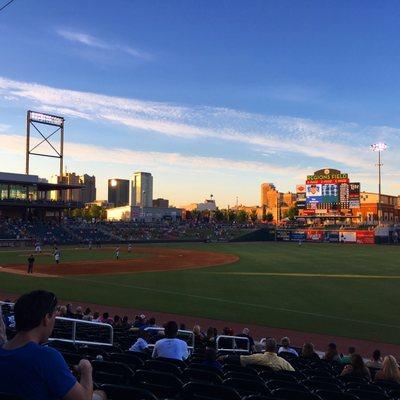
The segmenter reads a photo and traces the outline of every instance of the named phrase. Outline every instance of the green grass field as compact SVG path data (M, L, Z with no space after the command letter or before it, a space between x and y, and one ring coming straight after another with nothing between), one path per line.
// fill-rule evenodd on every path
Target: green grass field
M285 328L400 344L400 255L400 247L382 246L326 244L313 244L275 243L192 244L168 245L174 247L226 252L239 255L240 260L234 264L193 270L101 276L88 276L57 278L36 278L0 273L0 290L15 293L21 293L32 289L43 288L55 291L60 298L112 305L159 311ZM113 258L113 252L64 249L63 259L73 260ZM0 264L25 260L27 253L5 251L0 253Z

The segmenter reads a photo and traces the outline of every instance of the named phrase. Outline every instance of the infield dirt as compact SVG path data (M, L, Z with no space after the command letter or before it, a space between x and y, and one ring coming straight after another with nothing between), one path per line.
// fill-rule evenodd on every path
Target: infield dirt
M35 263L33 275L44 277L54 277L76 275L108 275L143 272L178 270L209 267L232 263L238 261L239 257L235 255L225 253L190 250L178 249L170 249L162 247L143 247L135 249L135 253L140 257L129 259L112 259L113 255L113 250L108 250L111 259L97 260L91 260L68 262L60 262L60 264L40 264L40 259ZM0 271L9 273L22 274L26 273L27 268L26 264L2 264Z

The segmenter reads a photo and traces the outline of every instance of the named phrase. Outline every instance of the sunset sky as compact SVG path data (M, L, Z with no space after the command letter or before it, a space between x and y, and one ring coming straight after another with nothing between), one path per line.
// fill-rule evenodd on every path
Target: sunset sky
M400 3L396 1L305 1L231 0L189 1L81 0L57 1L43 0L39 2L16 0L0 14L0 171L24 173L26 114L27 109L53 113L65 117L65 165L69 172L94 174L97 179L98 199L106 198L107 178L129 178L134 171L152 172L154 179L154 196L167 198L176 206L202 201L212 193L221 208L237 202L250 205L259 204L261 182L273 182L280 191L294 190L296 183L304 183L306 175L324 167L331 167L349 173L351 181L361 181L361 190L377 191L376 154L370 150L370 144L381 141L389 145L383 156L383 193L399 194L400 99ZM51 159L32 158L31 172L47 178L58 171L57 162Z

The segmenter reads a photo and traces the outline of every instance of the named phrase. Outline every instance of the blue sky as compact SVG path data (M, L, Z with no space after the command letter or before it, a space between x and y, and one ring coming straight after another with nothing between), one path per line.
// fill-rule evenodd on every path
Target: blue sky
M71 0L67 2L16 0L0 14L0 171L24 172L24 138L26 110L31 109L58 113L66 118L66 165L69 172L96 174L99 198L106 198L106 179L113 177L129 178L136 169L153 172L155 197L168 197L175 206L200 201L212 193L221 207L234 204L238 195L240 204L258 204L260 182L273 182L282 191L294 190L294 186L315 170L328 166L350 173L352 180L361 181L363 190L377 190L376 155L369 150L369 144L384 140L390 147L384 155L383 191L393 194L399 194L398 152L400 143L400 57L399 24L400 4L396 1L233 1L197 1ZM56 163L45 159L34 159L31 170L47 178L58 171Z

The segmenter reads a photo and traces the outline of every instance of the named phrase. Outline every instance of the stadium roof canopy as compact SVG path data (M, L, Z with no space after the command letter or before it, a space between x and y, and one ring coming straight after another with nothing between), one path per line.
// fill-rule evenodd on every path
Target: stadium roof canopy
M31 175L12 173L4 172L0 172L0 184L22 185L25 186L36 186L39 191L65 190L70 189L81 189L84 187L81 185L74 185L59 183L50 183L40 178L36 175Z

